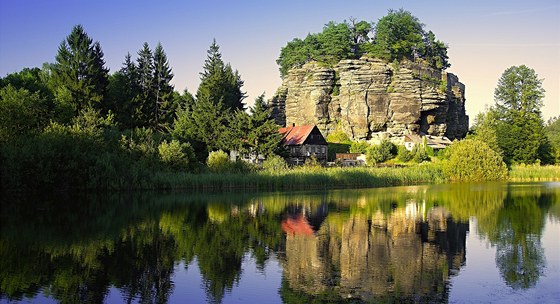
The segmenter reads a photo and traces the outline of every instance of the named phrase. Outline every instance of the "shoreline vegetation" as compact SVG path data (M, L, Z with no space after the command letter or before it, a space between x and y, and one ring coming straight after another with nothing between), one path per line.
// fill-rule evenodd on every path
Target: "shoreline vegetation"
M412 166L374 168L366 167L327 168L317 169L297 168L275 173L262 172L240 173L228 173L224 174L208 173L197 174L189 173L159 173L154 176L153 185L155 190L194 190L202 192L229 191L243 191L248 190L257 191L304 190L367 188L429 184L436 184L451 183L452 181L444 175L441 166L431 163L426 163ZM519 182L548 181L560 181L560 166L514 165L509 172L509 177L502 181Z

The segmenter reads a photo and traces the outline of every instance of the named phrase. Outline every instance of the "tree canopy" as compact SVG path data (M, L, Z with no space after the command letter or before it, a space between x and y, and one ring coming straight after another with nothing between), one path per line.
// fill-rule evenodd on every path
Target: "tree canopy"
M354 18L342 23L330 22L325 25L321 33L309 34L305 39L295 38L282 48L277 60L282 77L292 68L299 67L310 61L316 61L331 65L335 64L343 59L353 59L358 58L365 54L383 59L389 62L396 60L423 60L431 67L442 70L449 67L446 44L436 39L433 31L426 31L423 24L409 12L401 9L399 11L389 10L388 14L380 19L376 25L366 21L359 21Z
M108 74L109 70L105 67L104 56L99 42L94 42L87 34L81 25L76 25L64 41L62 41L59 47L53 72L57 88L55 92L57 99L63 103L71 104L76 114L85 107L101 108L108 84Z
M541 81L534 70L524 65L520 66L513 66L505 70L498 81L494 96L495 104L484 114L479 115L473 129L475 138L486 142L492 149L501 154L506 164L519 163L531 164L537 162L545 164L555 163L555 155L554 148L545 132L544 123L541 117L541 108L543 104L544 92Z

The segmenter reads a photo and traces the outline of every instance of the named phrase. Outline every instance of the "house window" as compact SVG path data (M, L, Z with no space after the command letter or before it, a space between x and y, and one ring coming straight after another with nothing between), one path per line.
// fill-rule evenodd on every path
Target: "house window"
M324 154L326 153L326 149L323 145L323 147L321 147L321 153Z

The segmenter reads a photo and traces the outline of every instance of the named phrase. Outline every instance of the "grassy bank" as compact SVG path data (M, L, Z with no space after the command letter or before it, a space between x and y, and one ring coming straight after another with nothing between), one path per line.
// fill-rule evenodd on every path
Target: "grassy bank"
M560 181L560 165L550 165L544 166L536 165L526 165L522 164L512 166L509 175L509 180L512 181Z
M358 188L421 184L426 183L440 183L445 181L440 167L432 164L422 164L422 165L398 168L298 168L274 173L266 172L213 174L209 173L201 174L179 173L161 173L154 176L153 185L155 189L188 189L198 191L238 191L249 190L253 191L266 190L270 191L291 190L325 189L342 188Z

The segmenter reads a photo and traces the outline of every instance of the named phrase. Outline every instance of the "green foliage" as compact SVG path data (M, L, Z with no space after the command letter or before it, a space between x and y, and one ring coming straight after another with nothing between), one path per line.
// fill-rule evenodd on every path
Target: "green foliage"
M540 79L534 70L524 65L519 66L513 66L505 70L498 81L498 83L494 93L494 97L496 102L496 109L502 118L509 118L512 113L519 112L523 118L532 114L539 116L543 103L545 89L542 88L542 79Z
M175 170L185 170L189 168L196 159L194 151L189 143L181 143L177 140L173 140L168 143L165 139L158 147L159 157L166 165Z
M555 157L556 155L556 163L560 165L560 116L556 117L554 117L550 119L547 123L545 127L545 132L551 144L554 148L556 152Z
M449 150L449 160L445 161L443 168L443 172L450 180L457 181L482 181L501 180L506 179L508 173L507 168L500 155L494 151L485 143L479 140L467 139L453 144Z
M412 156L412 160L417 163L420 163L428 161L431 159L427 152L426 145L422 145L416 144L413 148L411 152Z
M367 150L366 157L368 164L372 164L381 163L393 158L397 155L397 147L390 141L385 139L378 145L374 145L370 146Z
M304 64L311 61L316 61L326 65L331 66L343 59L354 58L358 58L368 49L367 44L369 44L369 34L372 28L371 24L365 21L358 21L352 18L351 23L346 22L342 23L330 22L325 25L321 33L314 34L310 34L303 40L297 38L287 43L287 45L281 49L280 55L276 61L280 67L281 77L285 76L290 69L296 67L300 67Z
M207 165L209 170L214 173L223 173L231 171L233 167L233 162L231 162L227 153L221 150L213 151L209 153L207 161Z
M414 154L410 151L404 146L401 145L397 147L397 159L403 162L408 162L412 160L414 156Z
M326 141L330 143L338 143L351 145L352 141L348 135L343 131L339 129L336 130L328 134L326 138Z
M49 118L48 103L38 92L32 93L23 88L19 89L14 88L10 83L7 86L0 89L0 143L9 140L33 130L38 131L42 129L48 122Z
M244 108L243 100L247 97L241 90L244 83L236 69L234 72L230 64L226 64L222 61L218 46L215 39L207 52L208 54L204 66L204 70L200 73L201 77L201 81L196 94L196 99L206 99L214 104L222 103L225 109L236 110L234 109L243 110Z
M440 70L448 68L450 65L448 61L447 48L444 43L436 39L432 31L424 32L424 25L414 16L409 12L401 9L397 11L389 10L388 14L380 19L376 25L371 54L387 61L387 62L398 61L405 59L413 60L417 58L421 58L427 62L429 66Z
M108 82L108 69L104 67L103 53L99 42L94 42L85 32L81 25L75 25L72 30L65 40L61 42L56 57L56 63L53 68L53 75L56 84L56 88L55 92L57 100L61 103L71 106L75 113L86 107L101 108L106 93Z
M318 171L322 169L322 165L314 155L312 155L306 159L304 164L303 166L306 170L317 171Z
M365 154L370 145L365 141L353 141L351 145L350 144L350 148L349 152L352 153L358 153Z
M479 114L476 118L472 129L472 133L469 137L485 142L492 149L502 155L507 165L518 163L532 164L538 162L545 164L551 164L555 162L555 150L546 133L541 116L540 110L544 96L544 90L542 84L534 70L523 65L508 68L501 76L495 91L495 106L491 108L485 113Z
M491 149L503 156L503 152L498 142L497 128L499 123L497 113L494 109L490 109L486 112L478 113L475 118L473 126L471 128L472 136L470 133L467 137L485 142Z
M288 165L286 161L282 157L278 155L273 154L269 156L268 156L266 160L263 162L262 167L264 171L270 174L277 174L282 173L288 170Z

